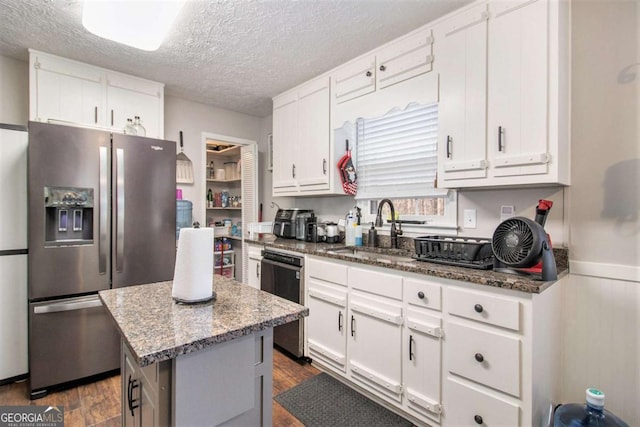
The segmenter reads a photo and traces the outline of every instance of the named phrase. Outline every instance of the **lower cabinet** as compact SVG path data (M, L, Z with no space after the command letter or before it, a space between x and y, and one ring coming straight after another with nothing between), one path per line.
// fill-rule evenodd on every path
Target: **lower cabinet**
M251 245L247 245L248 251L248 276L245 280L248 285L254 288L259 289L261 288L260 280L261 262L262 256L261 254L262 246Z
M124 370L121 374L123 427L136 426L147 426L170 425L171 420L170 408L171 404L171 361L161 362L141 368L136 362L126 344L122 342L122 366Z
M419 425L451 427L486 425L515 427L544 424L558 398L559 358L560 339L556 326L560 318L560 284L555 284L540 295L490 287L396 270L311 256L307 256L305 266L309 315L307 322L309 356L322 368L331 371L370 397Z

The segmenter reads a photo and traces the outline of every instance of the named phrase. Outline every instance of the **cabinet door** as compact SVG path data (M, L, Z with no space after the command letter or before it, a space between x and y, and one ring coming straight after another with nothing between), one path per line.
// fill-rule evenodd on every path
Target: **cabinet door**
M430 30L423 30L418 33L402 39L386 47L377 54L377 69L376 74L377 88L380 89L408 79L432 70L432 64L433 60L432 51L433 38Z
M323 361L344 374L346 367L347 296L346 291L314 279L310 279L307 304L309 308L310 314L307 320L308 343L310 353L313 357Z
M160 91L162 87L155 87L149 82L127 79L121 76L109 76L107 84L107 106L108 120L107 125L120 131L124 129L128 118L140 117L142 124L145 128L147 137L156 138L163 138L164 134L163 123L163 96Z
M330 130L330 110L329 77L324 77L311 82L298 90L298 141L299 147L296 158L296 180L302 192L305 186L313 186L313 190L328 189L329 180Z
M352 292L349 303L349 348L350 374L351 378L375 393L396 402L401 402L402 326L402 309L395 300L385 301L381 298L372 299Z
M260 289L260 276L261 260L258 258L253 258L249 257L248 260L248 277L247 284L253 288Z
M294 93L289 93L274 99L273 122L273 194L295 190L296 185L295 174L295 159L298 140L297 136L298 128L298 116L297 95Z
M376 73L375 66L375 56L368 56L341 68L332 75L334 97L337 103L341 103L372 92L375 90L375 77Z
M486 147L487 53L487 6L483 4L453 17L442 24L442 39L439 44L440 84L439 122L441 127L439 149L439 174L443 183L464 179L486 178L487 174ZM460 186L455 181L451 185Z
M43 121L51 119L91 125L104 125L104 105L101 100L103 92L101 74L90 67L85 69L72 63L41 56L37 56L33 63L35 70L35 99L33 92L31 96L32 106L30 115L32 120Z
M406 398L405 405L408 411L422 418L427 417L438 422L440 417L441 407L441 341L442 331L440 318L420 312L416 310L412 310L407 313L406 324L404 331L403 382L406 390L405 394Z
M159 412L156 406L156 402L154 390L149 386L146 381L143 381L141 386L140 395L140 409L139 407L140 423L141 426L155 426L159 425L157 417Z
M450 427L502 426L515 427L520 426L520 407L511 403L462 384L449 378L445 386L445 399L446 405L443 426Z
M122 344L122 363L123 371L121 374L121 389L122 397L121 401L122 405L121 409L123 416L123 427L129 427L140 426L139 409L130 410L129 406L130 400L139 399L139 394L140 386L133 388L132 385L139 384L139 373L137 369L137 364L129 353L124 344Z
M489 78L488 143L489 157L493 176L508 176L545 174L548 170L548 49L548 2L540 0L534 1L500 1L490 3L491 21L489 27Z

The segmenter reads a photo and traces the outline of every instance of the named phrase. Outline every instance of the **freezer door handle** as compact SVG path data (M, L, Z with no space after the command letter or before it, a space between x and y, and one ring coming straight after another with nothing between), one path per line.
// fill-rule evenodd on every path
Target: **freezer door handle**
M124 149L118 148L116 151L116 261L116 272L123 272L124 255L124 232L125 210L125 178Z
M55 302L50 304L37 306L34 309L34 314L45 314L59 312L71 311L90 308L103 306L98 296L92 297L75 301Z
M99 274L106 274L107 270L108 234L108 177L108 156L107 147L101 146L99 149Z

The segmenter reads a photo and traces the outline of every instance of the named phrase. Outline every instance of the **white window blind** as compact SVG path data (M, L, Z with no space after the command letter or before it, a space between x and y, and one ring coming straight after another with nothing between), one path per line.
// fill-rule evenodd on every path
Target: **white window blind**
M437 104L423 105L412 103L403 110L393 110L384 116L377 118L357 120L357 159L356 166L358 177L358 187L356 199L378 199L386 197L403 198L428 196L433 191L437 169L437 152L438 108Z

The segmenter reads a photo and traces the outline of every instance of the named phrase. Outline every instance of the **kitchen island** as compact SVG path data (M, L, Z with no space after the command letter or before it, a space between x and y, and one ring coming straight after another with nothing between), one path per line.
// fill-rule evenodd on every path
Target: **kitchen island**
M217 275L213 286L217 296L215 301L191 305L178 304L171 297L172 281L100 291L99 295L116 324L122 338L121 365L122 391L122 426L141 425L243 425L271 425L272 391L272 355L273 327L297 320L308 315L308 308Z

